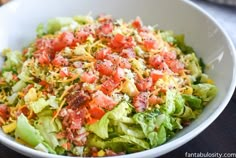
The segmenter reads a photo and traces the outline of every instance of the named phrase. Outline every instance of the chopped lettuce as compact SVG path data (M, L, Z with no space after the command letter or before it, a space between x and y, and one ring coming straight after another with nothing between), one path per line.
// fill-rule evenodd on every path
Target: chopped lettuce
M163 113L171 114L175 112L175 101L176 91L172 90L168 90L166 93L166 99L165 99L166 101L164 105L163 105L161 110L165 112Z
M138 113L133 116L135 117L133 117L137 124L138 123L141 127L143 132L148 139L152 148L159 145L165 142L166 140L166 135L164 126L167 125L167 128L169 124L167 117L167 115L161 114L159 110L156 109L156 110L143 113ZM172 128L172 127L168 127L170 128Z
M184 61L186 66L188 70L190 70L191 75L194 81L195 81L197 77L201 76L202 72L202 68L199 63L199 61L195 54L194 53L190 53L184 56Z
M14 71L20 68L22 64L22 53L18 51L12 51L9 49L5 49L4 51L3 49L2 55L6 57L6 60L3 66L3 70L5 71L6 70L10 70Z
M197 96L202 99L203 102L208 102L213 99L216 95L217 94L217 90L216 86L211 84L205 83L199 83L201 84L192 85L193 89L193 93L196 97Z
M109 121L108 117L109 113L106 113L102 118L102 119L93 124L92 124L88 126L88 130L94 133L98 136L103 139L105 139L109 137L108 134L108 127Z
M120 104L111 111L107 112L102 118L102 119L97 122L93 124L88 126L88 130L94 133L98 136L103 139L105 139L109 137L108 133L108 129L109 119L118 120L116 121L122 120L122 118L126 116L131 112L131 108L129 104L126 102L121 102Z
M30 108L35 112L33 113L37 113L36 114L42 111L45 107L49 105L47 101L43 98L39 98L38 100L31 103L30 104Z
M144 140L133 137L133 136L124 135L122 136L116 137L111 140L111 143L127 143L135 145L144 149L148 149L150 148L148 143L145 141Z
M20 80L12 87L13 92L18 92L24 88L25 86L26 88L26 83L24 81Z
M57 18L51 19L48 21L47 28L47 33L52 34L53 34L58 31L61 30L62 27L68 26L74 23L75 22L72 18L66 17L59 17Z
M40 143L44 142L43 141L43 137L39 134L41 133L36 129L29 123L27 118L22 114L18 117L17 122L15 133L16 137L20 138L22 140L31 146L35 147L36 146Z
M46 143L48 143L49 146L53 149L55 149L59 144L55 133L59 131L60 129L55 122L52 122L52 117L50 116L42 116L44 117L39 117L39 119L34 123L35 127L39 130L40 133L43 137Z
M185 39L184 35L176 35L174 36L175 40L175 43L181 50L184 54L189 54L195 52L192 47L189 46L185 44Z
M184 99L187 105L193 109L202 109L203 108L202 105L202 100L201 99L197 97L192 95L182 94L182 96Z

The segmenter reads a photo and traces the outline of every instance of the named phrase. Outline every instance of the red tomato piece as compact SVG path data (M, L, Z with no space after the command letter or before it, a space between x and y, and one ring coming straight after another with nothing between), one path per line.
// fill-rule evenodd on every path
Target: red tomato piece
M96 107L92 107L88 112L90 113L91 117L97 119L101 119L105 113L105 112L102 108Z
M113 81L115 80L109 79L107 80L106 81L102 83L101 88L100 90L105 94L110 95L108 94L112 94L110 93L120 84Z
M94 94L93 99L90 103L89 105L92 107L99 107L104 108L108 110L110 110L117 104L113 99L106 95L101 91L98 91Z
M83 82L92 83L94 83L95 82L97 78L96 75L95 75L91 72L84 72L81 76L80 80Z
M102 23L100 27L98 28L96 32L98 33L96 34L108 34L112 32L113 30L113 24L110 22L106 23Z
M86 31L82 30L80 30L75 33L75 37L73 43L73 44L75 47L77 43L82 44L85 42L86 42L87 39L90 33Z
M158 44L156 40L151 39L147 39L143 41L143 44L146 50L148 50L148 51L152 49L157 49L158 48Z
M149 64L155 68L157 68L155 69L159 68L160 65L163 64L164 60L162 56L158 54L157 55L151 56L149 59Z
M132 26L137 29L140 29L142 26L143 25L141 20L140 17L136 17L136 19L132 22Z
M173 72L178 73L182 71L183 69L184 71L184 64L177 60L171 60L168 62L167 63L169 67Z
M114 70L114 68L113 63L109 60L103 60L105 61L98 60L97 62L96 60L95 66L96 70L100 72L102 75L106 75L108 76L112 74Z
M52 65L56 67L64 66L68 65L68 60L62 56L60 55L56 55L56 56L52 61Z
M45 51L40 51L42 52L37 54L38 56L38 60L41 65L45 65L44 64L46 65L50 63L50 59L49 54Z
M74 38L74 36L72 32L65 32L61 33L58 37L59 38L54 39L52 45L53 43L53 47L54 51L60 51L66 47L69 46L71 46L73 42Z
M115 54L111 54L107 56L107 59L111 61L114 65L116 65L122 68L125 68L130 69L131 68L131 64L129 63L128 59L120 57L119 55Z
M139 91L146 91L150 90L151 86L152 88L153 81L152 83L152 78L150 77L140 80L139 79L136 83L136 87L137 87Z
M67 67L63 67L63 69L62 67L59 73L60 77L63 77L61 78L66 77L70 76L70 75L69 71Z
M136 55L133 49L129 48L127 49L123 49L120 54L122 57L127 58L135 58Z
M103 49L102 49L95 53L95 58L98 60L102 60L106 58L108 54L111 54L111 49L109 48L105 48Z
M119 67L117 67L117 68L114 74L113 73L113 78L116 83L122 82L120 81L123 80L125 76L125 74L124 69L123 69Z
M151 74L150 75L152 79L153 83L154 83L158 80L163 77L163 72L159 70L155 70L151 71Z
M36 46L37 50L44 50L48 52L50 52L52 48L52 40L47 38L39 38L41 39L37 39L36 42Z
M5 120L9 117L9 109L7 105L5 104L0 104L0 117ZM1 122L0 121L0 123L1 123Z

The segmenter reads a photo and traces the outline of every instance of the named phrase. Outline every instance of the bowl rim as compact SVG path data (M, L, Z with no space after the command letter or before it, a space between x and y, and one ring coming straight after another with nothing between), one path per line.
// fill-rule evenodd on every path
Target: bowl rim
M186 143L195 137L208 127L223 111L228 104L230 100L233 95L236 85L236 50L234 45L231 39L228 34L217 20L206 11L202 8L193 2L188 0L181 0L181 3L185 3L186 4L193 9L197 10L200 13L210 20L219 30L223 35L225 37L226 41L229 45L229 47L232 52L232 58L234 65L235 65L233 69L232 80L230 84L230 86L225 98L224 99L219 105L215 111L202 123L197 127L192 130L184 135L176 139L166 143L158 147L151 149L139 152L126 155L116 156L115 157L119 158L122 157L136 158L140 157L140 158L148 156L158 154L155 156L160 156L165 154L174 150L180 146ZM24 155L33 155L37 157L58 158L66 158L71 156L67 156L51 154L35 150L35 149L25 146L22 144L17 143L17 142L12 140L12 141L7 137L0 135L0 142L11 149ZM0 7L0 10L9 6L14 5L15 2L20 3L24 1L25 0L19 0L17 1L11 1L4 5ZM113 157L106 157L109 158L114 158L114 155ZM170 149L171 150L166 150L166 149Z

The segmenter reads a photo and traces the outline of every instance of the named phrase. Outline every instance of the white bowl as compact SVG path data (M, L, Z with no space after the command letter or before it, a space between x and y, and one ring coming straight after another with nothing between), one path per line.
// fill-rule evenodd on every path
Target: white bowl
M127 157L139 158L146 157L156 157L162 155L175 149L187 142L196 136L211 124L220 114L226 106L232 96L236 82L235 76L236 72L235 48L227 35L214 19L201 9L189 1L177 0L120 0L118 1L104 0L95 1L91 0L42 0L18 0L11 2L0 8L0 50L7 47L14 49L20 49L35 37L35 28L39 23L48 21L47 19L60 16L86 15L90 12L95 16L101 13L109 13L115 18L123 18L127 20L133 19L137 16L141 17L146 25L151 25L158 24L162 29L172 30L177 33L184 33L186 36L186 40L189 45L193 46L199 57L202 57L207 64L211 64L211 68L207 72L215 82L218 88L218 95L205 109L198 119L194 121L191 125L181 131L172 139L163 145L150 150L122 156ZM8 147L25 155L33 157L37 157L58 158L63 156L52 155L35 150L24 146L16 142L11 138L0 131L0 141Z

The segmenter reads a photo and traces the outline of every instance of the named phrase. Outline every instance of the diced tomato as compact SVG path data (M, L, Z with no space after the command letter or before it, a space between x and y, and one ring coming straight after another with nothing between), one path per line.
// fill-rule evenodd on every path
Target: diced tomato
M90 33L84 30L80 30L75 33L75 37L73 43L73 44L75 47L77 43L82 44L85 42L86 42L87 39Z
M108 110L110 110L117 104L113 99L106 95L101 91L98 91L94 94L93 99L90 103L89 102L90 107L99 107L104 108Z
M97 62L96 60L95 66L96 70L100 72L102 75L106 75L108 76L112 74L114 69L114 67L113 63L109 60L103 60L105 61L98 60Z
M74 36L72 32L64 32L57 37L59 38L54 39L52 45L53 43L53 47L54 51L60 51L66 47L69 46L71 46L74 39Z
M184 64L177 60L170 60L168 61L167 62L167 63L169 67L173 72L178 73L182 71L183 69L184 71Z
M122 68L125 68L130 69L131 68L131 64L129 63L128 59L120 57L119 55L115 54L111 54L107 56L107 59L111 61L114 65L116 65Z
M174 60L178 57L177 56L175 52L161 52L160 55L162 55L165 60Z
M133 98L133 104L135 108L136 111L138 112L142 112L146 110L148 106L148 104L149 94L146 92L142 92L140 93L136 96Z
M102 117L105 113L105 112L102 108L96 107L92 107L88 112L90 113L91 117L97 119L101 119Z
M119 54L123 57L126 58L135 58L136 55L133 49L129 48L127 49L123 49L121 53Z
M152 87L153 81L152 83L152 78L150 77L143 79L137 81L136 83L136 87L137 87L139 91L147 91Z
M40 38L38 39L37 39L35 44L36 44L37 51L38 50L45 50L46 52L50 52L52 48L52 40L47 38Z
M81 76L80 80L83 82L92 83L94 83L95 82L97 78L96 75L91 72L84 72Z
M56 55L56 56L52 61L52 65L54 65L56 67L64 66L68 65L68 60L62 56L60 55Z
M123 69L119 67L117 67L117 68L114 74L113 73L113 78L116 83L118 83L122 80L123 80L125 76L124 69Z
M101 88L100 90L105 94L109 95L109 94L120 84L116 82L115 83L113 79L110 79L106 80L106 81L102 83Z
M151 95L153 96L149 97L149 101L148 99L149 102L149 105L155 105L159 103L158 98L156 95Z
M151 71L151 74L150 75L152 79L153 83L154 83L158 80L163 77L163 72L159 70L155 70Z
M40 85L46 88L50 87L49 86L49 83L45 82L47 81L41 80L39 83Z
M117 33L112 41L111 42L113 43L111 43L113 47L118 48L119 47L123 47L125 40L125 36L119 33L118 34Z
M137 29L140 29L142 26L143 25L141 20L140 17L136 17L136 19L132 22L132 26Z
M159 68L160 65L163 64L164 60L162 56L158 54L157 55L151 56L149 59L149 64L155 68L157 68L155 69Z
M110 22L106 23L102 23L100 27L96 30L97 34L108 34L112 32L113 30L113 24Z
M111 54L111 49L109 48L106 48L102 49L96 52L95 54L95 58L98 60L102 60L106 58L108 54Z
M69 71L67 67L63 67L63 69L62 67L59 73L61 78L62 77L63 79L63 77L67 77L71 75L70 74Z
M88 125L95 123L100 120L90 117L92 118L89 118L89 120L87 122Z
M42 51L39 55L38 53L38 60L41 65L45 65L43 64L48 65L50 63L50 59L49 55L46 51Z
M5 120L8 118L9 114L9 109L7 105L5 104L0 104L0 117Z
M147 39L143 41L143 44L146 50L148 50L148 51L152 49L157 49L158 48L158 44L156 40L151 39Z
M122 49L127 48L131 48L135 45L134 42L133 38L130 36L126 37L123 35L119 33L117 33L111 41L110 45L112 49L113 48L115 51L120 52Z

